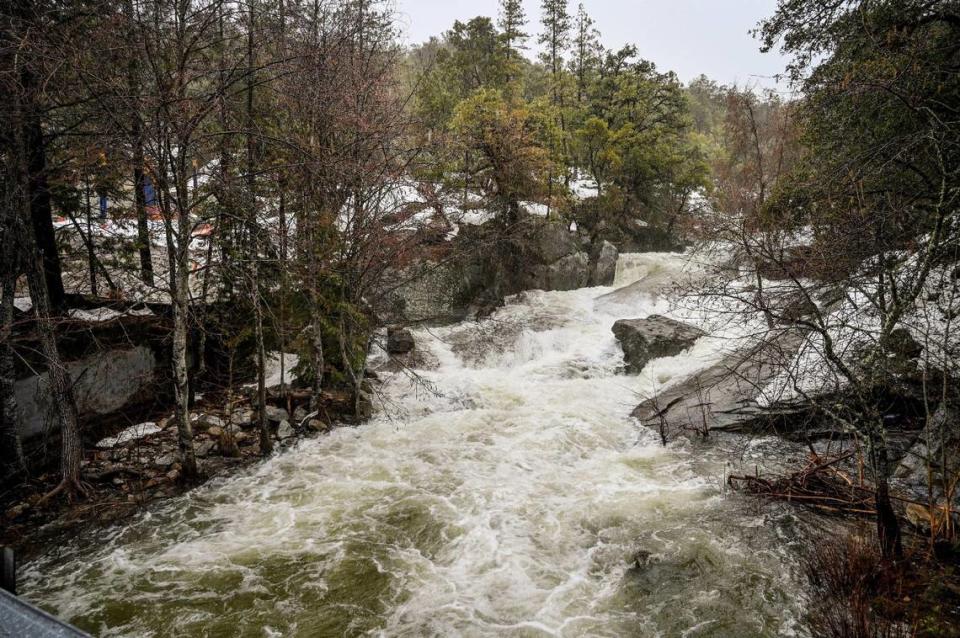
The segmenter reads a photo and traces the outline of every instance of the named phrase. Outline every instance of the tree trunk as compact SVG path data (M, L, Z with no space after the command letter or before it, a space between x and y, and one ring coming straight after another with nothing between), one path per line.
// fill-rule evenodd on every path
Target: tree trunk
M13 323L16 274L13 264L16 252L11 242L5 241L12 227L5 224L4 239L0 248L3 252L2 275L2 303L0 303L0 480L27 472L19 431L20 419L14 388L15 379L14 354L9 340Z
M259 266L261 244L257 216L255 165L254 112L254 87L255 83L254 60L254 27L255 23L254 2L250 0L248 7L246 110L246 179L248 208L247 212L251 247L250 262L250 290L253 301L256 355L257 363L257 415L261 454L267 457L273 450L272 436L266 414L265 364L266 360L265 351L262 302L260 292Z
M24 105L21 124L23 128L23 147L26 153L28 177L28 189L32 230L36 250L42 258L42 270L45 281L45 288L50 310L59 311L65 303L65 291L62 279L61 267L52 220L52 207L47 178L46 150L38 105L31 103ZM35 79L30 71L24 69L21 73L21 83L28 95L34 89Z
M95 249L93 242L92 229L92 212L90 200L91 190L88 178L84 180L85 216L87 241L86 242L90 287L90 294L94 297L98 297L98 290L96 269L97 269Z
M873 430L868 438L868 451L875 484L876 518L878 537L883 559L901 560L903 556L902 540L899 522L891 502L888 479L889 469L887 445L882 431ZM882 424L875 427L883 428Z
M124 10L127 21L127 30L130 36L126 74L130 103L130 139L132 151L131 159L134 188L134 203L137 220L138 248L142 281L149 286L154 286L154 276L152 263L151 244L146 208L145 183L145 161L143 145L143 128L140 109L140 68L139 64L140 42L135 30L136 16L132 0L125 0Z
M28 259L27 270L31 298L36 319L39 325L38 333L40 337L41 347L48 366L48 382L51 396L60 424L61 446L61 471L62 483L58 490L63 489L70 495L77 491L84 491L80 483L82 454L82 444L79 429L79 420L70 376L61 359L57 345L56 330L51 314L51 309L47 294L44 275L44 261L38 256L32 260Z
M184 479L195 480L199 474L194 450L192 426L189 417L189 403L190 399L188 362L189 298L190 261L189 256L190 232L189 214L184 208L187 198L185 167L181 164L176 183L178 204L174 213L168 193L162 200L166 219L168 254L170 261L170 284L172 300L174 325L172 347L172 362L174 377L175 401L175 416L178 433L178 443ZM177 222L177 237L173 237L171 216L175 214ZM181 163L183 158L177 158Z

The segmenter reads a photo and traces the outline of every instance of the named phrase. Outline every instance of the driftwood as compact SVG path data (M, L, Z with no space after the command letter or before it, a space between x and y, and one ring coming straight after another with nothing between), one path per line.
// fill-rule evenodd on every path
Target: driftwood
M812 455L803 469L786 476L774 479L747 475L739 476L731 475L727 481L732 488L754 494L807 506L828 513L846 513L872 516L876 514L873 490L855 480L836 466L852 457L854 453L850 452L839 456L825 457Z

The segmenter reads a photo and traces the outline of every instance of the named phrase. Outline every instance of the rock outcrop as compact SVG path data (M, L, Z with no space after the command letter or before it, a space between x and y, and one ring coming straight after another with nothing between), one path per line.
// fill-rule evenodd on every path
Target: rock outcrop
M656 315L641 319L620 320L614 324L613 331L623 350L626 368L629 373L639 373L650 360L657 358L677 355L693 345L695 341L704 335L703 331L678 321Z
M810 415L806 405L784 402L769 406L758 402L762 389L781 371L783 362L793 358L802 340L794 336L770 341L732 353L716 364L638 405L631 414L645 425L658 428L665 424L668 437L690 430L709 431L713 430L758 433L774 431L784 434L802 429Z
M415 341L413 335L408 329L392 327L388 329L386 349L389 354L394 355L402 355L411 352L415 347Z
M608 286L613 284L616 274L616 269L619 256L619 252L615 245L605 240L601 244L591 274L591 284L597 286Z

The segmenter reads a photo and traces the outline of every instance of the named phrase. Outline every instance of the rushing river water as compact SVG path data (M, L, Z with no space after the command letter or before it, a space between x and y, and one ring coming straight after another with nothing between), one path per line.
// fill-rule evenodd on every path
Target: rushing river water
M702 445L679 441L662 448L655 436L628 418L640 392L675 381L717 360L719 346L705 338L684 355L654 361L637 377L617 374L623 358L610 330L615 319L671 312L667 300L645 291L610 297L611 287L564 292L529 292L486 321L415 331L422 362L418 377L384 374L383 411L370 423L304 442L255 467L153 508L130 524L78 540L27 565L22 573L24 596L96 635L155 636L724 636L732 637L802 635L802 589L794 563L800 525L789 511L762 507L722 489L731 456L752 463L762 455L763 441L743 444L733 455L729 444ZM652 254L622 257L617 284L680 272L685 267L681 256Z

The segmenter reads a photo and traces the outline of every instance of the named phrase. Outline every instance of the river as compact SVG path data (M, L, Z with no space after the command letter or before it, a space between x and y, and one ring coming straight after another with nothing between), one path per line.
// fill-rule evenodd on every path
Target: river
M702 339L685 354L651 362L640 376L618 374L623 358L610 329L615 319L681 312L649 289L610 297L613 287L564 292L529 292L484 321L414 331L422 361L416 376L384 373L380 412L370 423L300 443L263 463L148 510L131 523L73 541L24 566L21 575L23 596L97 636L729 636L803 636L803 586L797 563L803 525L788 508L761 505L723 489L732 457L752 468L768 456L771 441L696 443L680 440L663 447L655 435L628 418L631 410L653 385L664 386L716 361L722 349L718 340ZM617 286L646 277L672 278L688 268L682 255L650 254L621 257Z

